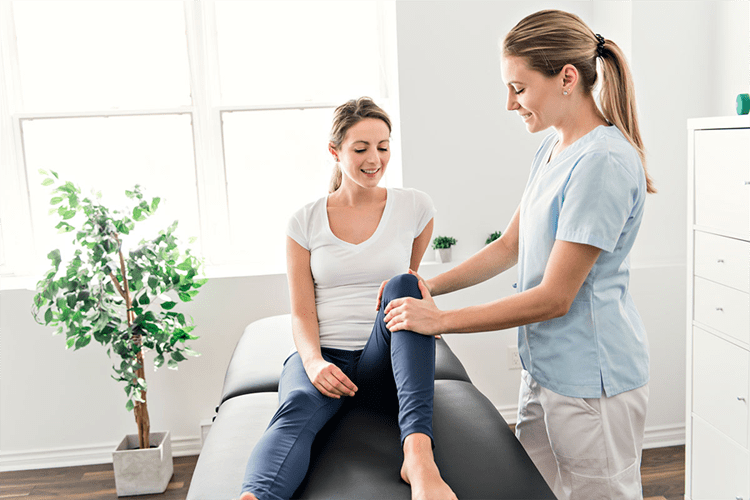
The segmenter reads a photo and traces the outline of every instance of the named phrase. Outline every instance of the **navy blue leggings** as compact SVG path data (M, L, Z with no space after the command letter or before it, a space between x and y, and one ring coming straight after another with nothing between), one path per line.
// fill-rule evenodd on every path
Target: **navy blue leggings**
M393 278L385 287L381 304L371 335L363 350L353 351L322 348L322 357L340 368L359 388L353 398L334 399L323 395L313 385L308 378L298 353L294 353L285 362L279 385L280 406L264 434L255 447L248 462L242 492L249 491L261 500L289 499L307 474L313 440L322 427L340 410L346 399L354 403L390 408L397 411L402 445L405 438L411 433L424 433L432 439L432 425L435 360L435 338L407 331L399 331L392 334L385 326L383 310L392 299L403 297L421 298L416 276L405 274Z

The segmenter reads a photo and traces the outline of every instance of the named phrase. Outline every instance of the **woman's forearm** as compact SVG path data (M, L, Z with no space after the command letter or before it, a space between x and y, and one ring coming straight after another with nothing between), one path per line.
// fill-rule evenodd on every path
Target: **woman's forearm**
M553 247L542 281L539 285L517 294L488 303L440 313L440 329L444 332L464 333L499 330L526 324L544 321L567 314L585 280L602 251L598 248L587 245L563 241L557 241Z
M302 361L305 366L310 362L322 357L318 327L317 318L311 318L296 314L292 314L292 328L294 343Z
M551 293L542 287L537 287L527 291L488 303L451 310L441 311L441 333L471 333L502 330L526 324L544 321L565 315L571 304L558 294Z

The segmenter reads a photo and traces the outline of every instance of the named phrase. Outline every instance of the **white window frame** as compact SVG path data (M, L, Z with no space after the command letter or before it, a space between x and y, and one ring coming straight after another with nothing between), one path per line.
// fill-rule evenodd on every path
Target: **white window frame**
M315 102L238 106L221 106L215 7L213 0L183 1L192 103L188 106L159 109L136 109L119 111L55 112L22 112L23 105L12 2L0 2L0 159L0 182L3 186L0 201L0 288L32 288L37 278L26 255L34 255L35 247L29 185L35 172L27 172L24 150L23 123L28 120L66 118L169 115L187 114L191 116L198 201L201 251L206 259L206 271L209 276L244 275L283 273L285 269L251 269L229 264L230 218L223 141L222 117L233 112L328 108L332 110L341 103ZM389 167L389 185L400 186L402 177L398 109L395 9L395 0L377 2L381 72L379 104L387 109L395 125L392 137L392 155ZM18 241L9 242L9 234Z

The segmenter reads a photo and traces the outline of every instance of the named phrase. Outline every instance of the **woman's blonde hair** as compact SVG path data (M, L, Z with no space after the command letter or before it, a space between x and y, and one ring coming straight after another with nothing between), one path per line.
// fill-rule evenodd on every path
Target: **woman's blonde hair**
M388 114L368 97L361 97L359 98L350 100L336 108L334 112L333 124L330 135L330 144L335 150L339 150L344 140L349 129L357 123L367 118L372 118L379 119L385 122L388 127L389 133L393 130ZM341 186L342 178L342 173L338 163L334 167L334 169L329 188L329 192L333 193Z
M543 10L530 15L519 22L506 36L502 45L503 55L523 58L531 69L551 77L560 73L567 63L576 67L581 77L583 91L591 95L597 80L597 58L601 59L602 81L599 99L603 116L610 123L616 126L636 149L641 159L646 177L648 193L656 193L653 181L646 169L645 152L638 124L633 81L626 59L621 49L612 41L595 34L577 15L557 10Z

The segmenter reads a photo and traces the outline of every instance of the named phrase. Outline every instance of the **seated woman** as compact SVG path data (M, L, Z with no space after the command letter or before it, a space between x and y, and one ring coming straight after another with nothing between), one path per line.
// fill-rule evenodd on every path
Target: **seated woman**
M442 479L434 460L432 428L435 358L435 339L404 330L392 335L383 322L385 308L391 300L402 297L421 298L416 277L404 273L391 280L384 289L380 310L373 309L382 282L409 269L417 270L432 235L434 209L431 198L416 190L378 187L390 159L391 124L388 115L369 98L359 98L336 108L329 146L336 164L329 195L303 207L291 217L287 230L287 260L293 334L296 350L285 361L279 385L280 406L266 431L254 449L248 463L241 500L273 500L290 498L303 480L309 467L312 442L319 431L342 407L347 399L353 404L370 405L398 412L404 460L400 477L412 487L412 499L456 499L454 493Z

